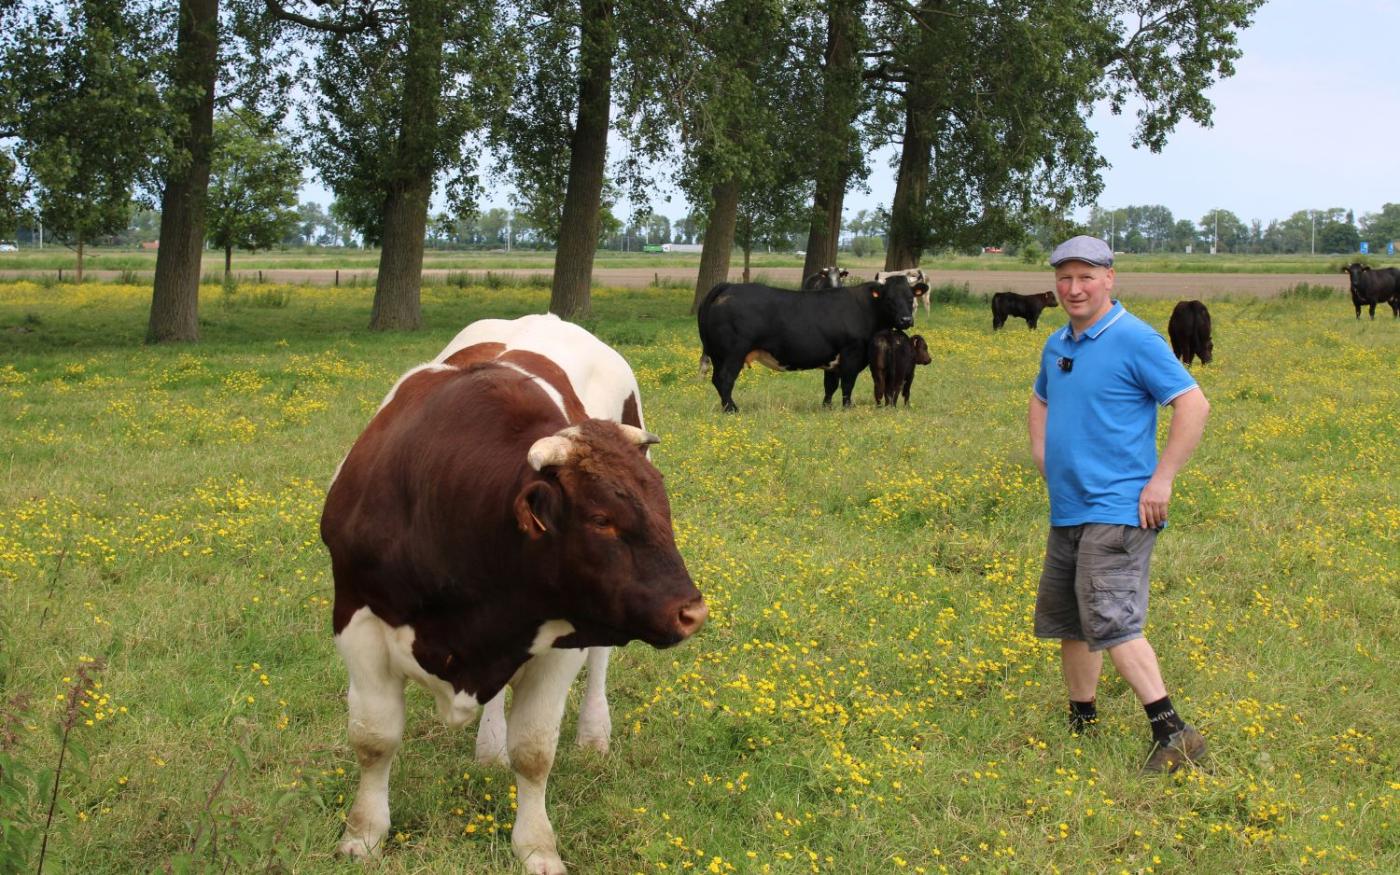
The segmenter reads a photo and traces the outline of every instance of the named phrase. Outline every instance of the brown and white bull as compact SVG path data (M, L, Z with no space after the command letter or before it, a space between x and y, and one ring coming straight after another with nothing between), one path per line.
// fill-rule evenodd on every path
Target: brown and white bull
M448 725L464 726L509 683L514 691L505 742L519 793L512 843L528 874L555 875L565 872L544 803L567 691L585 658L583 647L620 645L636 638L662 648L688 638L704 621L707 609L674 544L669 507L660 475L644 454L655 437L637 427L592 417L556 357L463 334L436 361L410 371L398 383L343 462L327 497L321 527L335 578L334 633L349 674L349 736L361 767L360 782L339 850L354 857L377 854L389 826L388 783L391 761L403 737L405 681L412 679L429 690Z
M583 328L550 314L524 316L513 320L487 319L471 323L450 342L433 362L440 364L461 350L479 344L499 344L504 351L521 350L542 354L561 369L589 416L645 429L639 390L635 376L624 357ZM588 648L585 692L580 706L575 739L578 746L607 754L611 732L610 711L605 690L610 648L606 647ZM485 704L476 735L476 760L507 766L505 702L504 692Z

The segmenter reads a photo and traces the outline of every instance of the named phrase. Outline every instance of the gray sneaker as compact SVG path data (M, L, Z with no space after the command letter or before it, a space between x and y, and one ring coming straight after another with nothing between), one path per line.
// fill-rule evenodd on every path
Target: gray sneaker
M1191 764L1201 759L1206 751L1206 742L1198 730L1189 724L1185 728L1170 735L1167 744L1155 743L1142 769L1143 774L1162 773L1171 773L1185 765Z

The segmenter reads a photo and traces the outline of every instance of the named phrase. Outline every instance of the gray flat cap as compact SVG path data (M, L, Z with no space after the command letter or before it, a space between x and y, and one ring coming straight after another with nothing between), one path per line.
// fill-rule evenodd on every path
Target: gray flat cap
M1070 260L1076 260L1103 267L1111 267L1114 261L1113 254L1108 245L1101 239L1086 235L1080 235L1063 242L1052 251L1049 262L1053 267Z

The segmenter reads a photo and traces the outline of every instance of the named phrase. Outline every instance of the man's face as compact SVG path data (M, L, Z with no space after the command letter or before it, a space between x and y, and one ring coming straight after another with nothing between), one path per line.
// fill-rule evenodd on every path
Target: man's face
M1086 262L1070 260L1062 263L1055 268L1056 292L1061 305L1066 311L1073 326L1078 329L1092 324L1112 307L1112 292L1115 274L1113 268L1096 266Z

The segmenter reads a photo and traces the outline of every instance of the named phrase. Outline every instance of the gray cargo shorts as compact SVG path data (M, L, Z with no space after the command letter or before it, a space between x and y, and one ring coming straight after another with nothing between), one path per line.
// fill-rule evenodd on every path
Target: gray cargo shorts
M1077 526L1050 527L1045 563L1039 585L1034 618L1034 633L1039 638L1086 641L1091 651L1098 651L1142 637L1148 603L1150 557L1158 531L1129 525L1086 523Z

